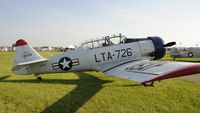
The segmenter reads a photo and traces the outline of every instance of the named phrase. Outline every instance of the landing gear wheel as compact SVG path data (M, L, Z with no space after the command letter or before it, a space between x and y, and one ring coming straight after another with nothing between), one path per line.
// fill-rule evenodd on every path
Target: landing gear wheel
M38 76L41 74L34 74L35 77L37 77L36 80L41 81L42 79L42 77Z
M143 86L153 86L154 82L148 82L146 83L142 83Z
M36 80L41 81L42 79L42 77L37 77Z
M191 57L189 58L193 57L194 53L193 55L193 52L189 52L188 55L188 57Z

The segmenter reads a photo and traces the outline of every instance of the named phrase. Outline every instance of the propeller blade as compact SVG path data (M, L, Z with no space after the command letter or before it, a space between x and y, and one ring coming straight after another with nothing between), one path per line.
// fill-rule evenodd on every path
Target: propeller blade
M172 46L176 44L176 42L170 42L162 46L164 47L168 47Z

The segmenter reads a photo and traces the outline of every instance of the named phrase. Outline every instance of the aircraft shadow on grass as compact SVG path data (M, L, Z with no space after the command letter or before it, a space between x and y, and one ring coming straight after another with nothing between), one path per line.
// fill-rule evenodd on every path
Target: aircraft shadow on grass
M31 80L5 80L11 76L9 75L7 75L0 77L0 82L4 82L23 83L47 83L62 84L68 85L70 84L74 84L78 86L73 90L55 102L51 105L46 108L40 113L74 113L88 101L98 92L100 91L103 86L102 85L106 83L110 83L114 81L104 80L102 80L87 73L74 73L80 78L78 79L73 80L61 79L45 79L41 81ZM125 87L142 86L139 84L134 84L130 85L115 85L118 87Z
M11 75L5 75L0 77L0 82L1 82L5 79L9 78Z
M78 86L73 90L55 102L51 105L46 108L40 113L66 113L66 112L70 113L74 113L96 94L97 92L101 90L103 84L113 82L113 81L102 80L87 73L75 73L79 78L80 79L73 80L55 79L47 79L42 81L30 80L6 80L6 78L11 77L8 75L0 77L0 82L8 82L21 83L19 82L28 83L47 83L64 84L74 84Z

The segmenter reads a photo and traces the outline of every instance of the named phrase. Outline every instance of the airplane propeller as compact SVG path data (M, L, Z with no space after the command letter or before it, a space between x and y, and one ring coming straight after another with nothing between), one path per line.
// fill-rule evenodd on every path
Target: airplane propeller
M172 46L176 44L176 42L170 42L168 43L163 45L163 47L168 47Z

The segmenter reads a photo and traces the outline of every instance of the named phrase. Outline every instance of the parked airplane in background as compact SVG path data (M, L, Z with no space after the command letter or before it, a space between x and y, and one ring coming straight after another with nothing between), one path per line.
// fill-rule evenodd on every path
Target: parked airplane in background
M184 47L173 47L175 48L171 48L170 52L170 56L175 60L177 58L200 58L200 48L198 47L188 47L190 48Z
M17 74L34 74L38 80L43 79L38 75L48 73L60 73L80 71L101 71L106 74L117 77L125 78L136 81L140 82L144 85L153 85L154 81L159 81L165 79L181 76L193 74L200 73L200 64L170 62L154 61L155 60L160 59L165 55L166 51L165 47L173 46L175 42L164 44L162 39L159 37L135 38L127 38L121 34L119 35L108 36L97 39L86 41L79 47L74 50L70 50L60 54L46 58L43 57L38 53L23 39L19 39L16 43L16 48L14 60L14 65L12 71Z

